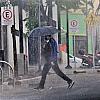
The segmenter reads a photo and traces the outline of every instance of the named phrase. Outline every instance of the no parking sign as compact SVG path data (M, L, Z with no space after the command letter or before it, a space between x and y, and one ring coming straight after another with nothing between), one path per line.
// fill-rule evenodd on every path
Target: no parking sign
M7 8L1 7L1 24L4 25L13 25L13 7Z

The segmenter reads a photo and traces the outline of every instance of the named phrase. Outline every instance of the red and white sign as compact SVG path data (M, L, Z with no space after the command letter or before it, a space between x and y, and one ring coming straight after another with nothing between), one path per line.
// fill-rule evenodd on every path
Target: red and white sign
M70 24L71 24L72 27L76 27L78 23L76 20L72 20Z
M11 6L8 10L8 8L5 9L4 7L1 7L1 24L4 25L13 25L13 8Z
M70 33L74 33L79 32L79 24L78 20L74 19L76 20L72 19L74 20L69 20L69 31Z

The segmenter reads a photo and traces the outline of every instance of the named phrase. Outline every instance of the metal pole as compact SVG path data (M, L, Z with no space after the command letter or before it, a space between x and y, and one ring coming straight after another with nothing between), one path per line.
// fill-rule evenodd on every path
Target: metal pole
M86 46L86 53L88 53L88 24L86 22L86 43L87 41ZM87 16L88 10L87 12L88 9L87 0L86 1L86 18Z
M40 17L41 17L40 13L41 15L40 11L41 1L39 0L39 27L41 26L41 18Z
M57 2L57 14L58 26L58 31L59 29L58 36L58 43L60 49L61 41L61 26L60 13L60 5L58 1ZM59 50L59 57L60 55L59 63L63 62L62 61L61 57L62 58L61 52Z
M14 25L12 25L12 31L11 29L12 33L13 45L13 50L14 62L14 76L17 77L18 77L18 69L17 56L16 43L15 28L15 16L14 5L13 7L13 15L14 21Z
M48 25L51 25L50 18L52 18L52 0L47 0L48 10L48 23L47 21Z
M3 70L1 66L0 65L1 75L1 85L3 85L3 77L4 79L3 74Z
M92 46L93 50L93 66L95 69L95 34L94 36L95 32L95 26L93 24L92 31L92 44L93 48Z
M38 68L39 66L38 71L41 71L41 37L38 38L39 44L39 63ZM41 12L40 12L41 0L39 0L39 27L41 27Z
M20 48L20 53L23 53L23 24L22 19L23 21L22 16L22 0L18 0L18 5L19 17L19 28L20 34L19 38Z
M76 59L75 58L76 54L75 41L75 34L74 32L73 41L73 50L74 62L74 67L76 70Z
M4 60L4 49L3 44L4 46L3 41L3 35L2 31L1 27L2 29L1 24L1 15L0 17L0 49L2 60ZM0 14L1 12L1 6L0 8ZM2 67L4 67L4 64L2 64Z
M58 3L57 4L57 9L58 21L58 31L59 29L58 36L58 44L61 44L61 27L60 14L60 7Z
M0 49L2 49L2 38L1 27L1 15L0 17ZM0 8L0 15L1 13L1 6Z
M73 68L70 66L69 57L69 27L68 14L68 8L67 10L66 16L67 26L66 39L66 44L67 50L66 48L67 56L67 66L64 68L68 69L66 68ZM66 7L67 9L67 6Z

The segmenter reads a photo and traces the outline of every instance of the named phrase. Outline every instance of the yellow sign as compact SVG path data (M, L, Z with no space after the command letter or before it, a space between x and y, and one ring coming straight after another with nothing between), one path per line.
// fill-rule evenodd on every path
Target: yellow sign
M91 12L87 17L86 20L87 24L91 26L92 25L94 25L98 23L99 21L99 16L97 16L93 13L95 12Z

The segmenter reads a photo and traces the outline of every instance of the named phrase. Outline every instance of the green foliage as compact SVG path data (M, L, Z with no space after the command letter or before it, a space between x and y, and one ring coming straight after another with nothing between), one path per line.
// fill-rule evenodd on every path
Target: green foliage
M14 6L18 5L18 0L10 0L10 1L13 7Z
M10 0L10 2L12 5L13 6L19 5L18 4L18 0ZM6 5L8 4L4 1L1 1L3 2L0 2L0 7L8 6Z
M66 9L74 9L74 10L79 8L79 0L62 0L64 1L60 0L55 0L57 5L58 4L61 6L62 10L67 8L66 7L68 8Z
M26 26L29 32L30 31L34 28L37 27L38 27L38 21L34 15L32 18L27 18L26 22L27 20L26 25Z
M32 30L33 28L38 27L38 20L36 14L36 9L38 5L38 2L37 4L36 0L35 1L31 0L28 2L28 8L29 16L26 20L26 26L28 30L28 32Z

